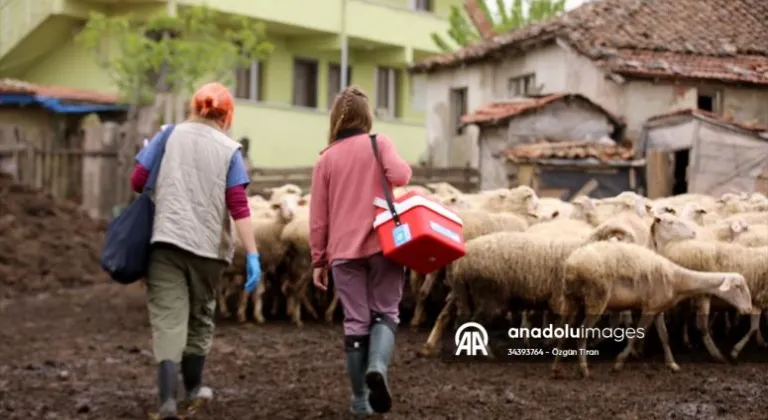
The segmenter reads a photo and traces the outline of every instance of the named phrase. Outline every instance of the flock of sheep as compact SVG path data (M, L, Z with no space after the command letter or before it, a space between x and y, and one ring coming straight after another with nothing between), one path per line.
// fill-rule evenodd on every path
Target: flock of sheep
M762 194L726 194L719 198L697 194L685 194L653 201L629 191L603 200L580 196L569 202L551 198L541 198L527 186L465 194L445 183L396 188L396 197L414 189L454 210L462 218L467 254L446 268L424 276L410 272L408 286L416 301L411 326L418 327L426 322L427 303L437 301L443 307L421 352L425 355L434 353L446 326L467 319L486 321L519 315L523 326L529 326L534 313L555 317L559 325L593 327L606 313L612 326L633 323L632 310L641 313L636 327L647 329L653 322L664 351L666 365L673 371L679 370L670 349L665 314L682 314L683 340L689 346L689 314L694 315L705 346L714 360L725 361L710 335L710 307L750 315L750 330L731 350L730 356L735 359L753 335L760 346L767 345L760 331L760 314L768 308L768 198ZM253 304L253 318L263 324L263 302L271 295L271 313L276 316L281 300L294 324L302 326L302 308L315 320L321 311L330 322L338 304L337 296L320 292L312 287L309 245L309 197L293 184L271 189L267 197L249 197L257 243L260 249L264 278L252 296L241 291L245 269L242 257L237 257L225 276L218 305L225 317L231 315L226 301L238 292L237 318L245 323L249 299ZM626 347L617 358L614 368L619 370L637 345L635 338L628 338ZM585 351L578 354L580 374L589 376ZM587 349L587 337L580 337L578 348ZM726 315L726 329L736 322ZM558 356L553 363L553 372L558 373Z

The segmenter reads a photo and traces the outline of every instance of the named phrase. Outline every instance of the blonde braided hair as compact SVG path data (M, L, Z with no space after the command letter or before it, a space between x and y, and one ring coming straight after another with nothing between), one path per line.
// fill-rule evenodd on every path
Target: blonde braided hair
M351 86L346 88L336 96L330 114L330 128L328 144L334 143L333 142L340 131L344 129L362 129L369 133L372 126L372 118L367 95L359 88L355 86Z

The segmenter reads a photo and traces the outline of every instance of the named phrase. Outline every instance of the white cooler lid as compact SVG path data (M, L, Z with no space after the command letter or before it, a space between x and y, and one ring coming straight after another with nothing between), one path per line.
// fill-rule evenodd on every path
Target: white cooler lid
M459 216L444 206L420 195L414 195L401 202L397 202L393 203L397 214L400 215L418 206L422 206L462 226L463 222ZM386 211L377 215L373 223L373 228L375 229L393 218L385 199L377 197L374 201L374 206L384 209Z

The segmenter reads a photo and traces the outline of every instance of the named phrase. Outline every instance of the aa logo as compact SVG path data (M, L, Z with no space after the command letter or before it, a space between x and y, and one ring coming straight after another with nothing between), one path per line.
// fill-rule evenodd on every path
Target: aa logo
M488 336L487 332L483 326L475 322L468 322L461 325L455 333L455 342L457 349L455 355L459 357L462 353L469 356L476 356L479 352L488 357L487 345L488 347Z

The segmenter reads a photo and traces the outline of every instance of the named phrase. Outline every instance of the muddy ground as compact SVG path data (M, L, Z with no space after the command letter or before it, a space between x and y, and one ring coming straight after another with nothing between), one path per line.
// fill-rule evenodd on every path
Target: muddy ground
M91 220L75 203L58 200L49 195L22 185L15 184L11 178L0 173L0 298L10 298L14 296L72 287L84 286L107 281L107 277L99 266L99 255L107 222Z
M420 358L414 355L427 334L403 329L390 377L396 400L390 419L486 419L503 418L526 419L768 419L768 364L715 365L680 362L683 371L672 375L658 362L631 361L622 373L611 373L609 364L593 364L593 378L586 381L576 378L574 364L567 365L567 379L551 380L546 364L458 364ZM105 284L45 295L20 297L2 302L0 312L0 419L145 419L154 406L154 371L143 289ZM347 386L342 355L341 326L307 325L301 330L282 322L261 326L222 323L218 329L214 351L207 372L207 382L215 388L216 400L195 414L194 419L333 419L346 417Z

